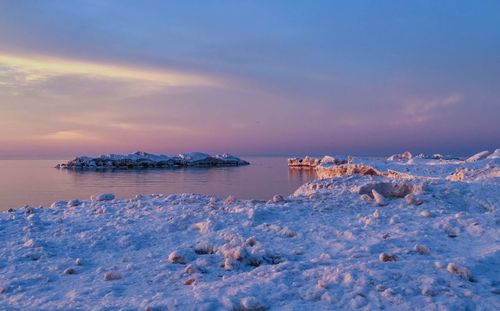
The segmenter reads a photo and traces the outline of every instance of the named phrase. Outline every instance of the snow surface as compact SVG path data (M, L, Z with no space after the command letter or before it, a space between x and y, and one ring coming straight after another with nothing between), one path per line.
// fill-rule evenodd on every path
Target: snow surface
M119 199L110 194L97 194L90 200L57 201L48 209L26 207L0 213L0 310L341 310L354 309L377 310L500 310L500 220L499 216L500 180L493 174L473 174L469 172L499 169L496 159L471 162L414 158L406 162L391 162L354 158L352 162L367 164L382 172L393 170L403 173L383 176L354 175L313 181L302 186L290 197L274 196L270 201L240 200L231 196L225 199L197 194L139 195L132 199ZM468 168L461 181L453 182L448 176Z

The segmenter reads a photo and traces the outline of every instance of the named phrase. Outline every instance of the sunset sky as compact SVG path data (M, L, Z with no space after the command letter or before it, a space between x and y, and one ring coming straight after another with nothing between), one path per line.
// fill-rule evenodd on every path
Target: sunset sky
M0 158L65 157L82 154L121 153L140 150L173 154L185 151L228 152L239 154L289 155L318 154L387 154L404 150L464 154L484 149L500 148L500 1L179 1L56 1L7 1L0 1Z

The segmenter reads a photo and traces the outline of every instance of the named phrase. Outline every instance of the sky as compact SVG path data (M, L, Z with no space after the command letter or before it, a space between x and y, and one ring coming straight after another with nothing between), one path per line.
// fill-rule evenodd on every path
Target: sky
M139 150L171 154L190 151L228 152L240 155L281 155L330 154L384 155L406 150L429 153L468 154L500 146L500 1L423 0L419 1L310 1L216 0L212 1L48 0L0 1L0 158L60 158L84 154L127 153Z

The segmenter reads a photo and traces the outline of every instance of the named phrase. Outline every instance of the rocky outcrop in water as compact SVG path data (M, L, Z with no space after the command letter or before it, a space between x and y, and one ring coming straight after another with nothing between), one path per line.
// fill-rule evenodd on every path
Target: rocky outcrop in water
M213 156L205 153L195 152L179 154L178 156L172 156L160 155L143 152L136 152L136 153L125 155L112 154L108 155L102 155L98 157L91 157L83 156L77 157L66 163L58 164L55 168L64 169L129 169L152 168L197 167L233 166L240 166L250 164L248 162L229 154L221 154Z

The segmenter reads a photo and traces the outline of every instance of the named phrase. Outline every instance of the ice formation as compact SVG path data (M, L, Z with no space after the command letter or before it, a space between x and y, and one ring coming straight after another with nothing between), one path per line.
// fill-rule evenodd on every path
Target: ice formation
M469 162L476 162L480 160L486 159L491 153L491 152L486 150L478 153L471 156L464 161Z
M316 167L316 172L319 178L326 178L346 176L357 175L374 175L381 176L382 174L371 166L362 164L349 164L331 165L332 164L323 165L323 164Z
M347 160L343 159L336 158L331 156L325 156L321 159L307 156L303 158L289 158L288 161L288 166L290 167L305 168L314 168L320 165L325 164L332 164L336 165L343 164L347 163Z

